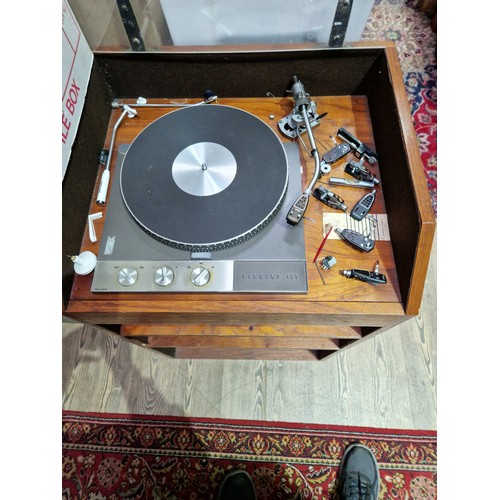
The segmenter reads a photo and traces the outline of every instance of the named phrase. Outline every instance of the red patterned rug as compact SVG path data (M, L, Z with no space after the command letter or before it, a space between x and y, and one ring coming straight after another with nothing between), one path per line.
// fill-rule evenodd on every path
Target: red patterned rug
M343 452L351 442L363 443L373 451L379 463L381 479L381 499L436 499L437 475L437 437L435 431L416 431L252 421L80 413L64 411L63 417L62 456L62 499L215 499L218 487L225 473L233 469L245 469L252 475L260 499L335 499L337 472Z
M368 19L362 36L362 40L389 40L394 42L398 53L409 103L418 140L423 166L434 211L437 216L437 36L432 27L431 18L419 9L417 0L375 0L371 13Z

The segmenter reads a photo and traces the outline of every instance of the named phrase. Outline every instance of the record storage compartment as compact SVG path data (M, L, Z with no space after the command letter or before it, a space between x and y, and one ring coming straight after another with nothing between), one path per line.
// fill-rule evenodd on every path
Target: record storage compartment
M435 221L396 50L393 44L382 42L339 49L317 49L259 52L241 50L222 52L96 53L81 121L63 184L63 237L62 270L63 316L102 326L138 343L179 358L324 359L348 344L389 328L419 313L435 229ZM218 96L219 102L253 111L254 102L258 102L258 111L271 127L291 110L292 98L282 96L292 75L297 75L321 112L327 108L333 110L324 120L331 128L326 133L332 135L345 124L336 119L335 110L345 110L346 116L353 116L350 124L364 130L362 139L379 154L378 170L383 196L380 200L390 228L390 242L381 242L382 272L386 272L390 283L383 289L337 277L339 269L354 267L371 270L378 255L350 253L354 260L347 266L340 257L328 276L311 262L322 240L322 213L333 211L312 197L304 223L309 284L309 294L94 294L90 292L91 276L75 276L69 255L76 255L87 249L97 254L99 242L93 245L88 238L87 215L102 210L94 204L102 168L98 163L99 152L107 145L118 111L110 106L114 98L185 99L200 100L204 91L210 89ZM308 183L313 170L311 161L300 148L304 163L303 186ZM326 244L333 256L344 242ZM95 221L98 236L105 221L105 208L103 218ZM358 199L367 191L355 189ZM319 134L322 124L313 131ZM266 118L273 112L275 119Z

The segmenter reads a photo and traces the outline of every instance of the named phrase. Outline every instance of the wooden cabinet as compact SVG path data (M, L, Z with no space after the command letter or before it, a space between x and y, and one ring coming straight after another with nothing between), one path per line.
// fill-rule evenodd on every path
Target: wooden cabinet
M387 215L390 232L390 241L378 241L372 252L363 255L339 240L328 240L321 255L333 254L338 262L332 270L324 271L312 260L323 238L323 213L333 211L317 200L311 199L304 226L309 290L307 294L95 294L90 291L92 276L74 276L70 259L63 257L63 286L64 314L75 319L119 330L123 336L176 357L203 358L323 359L346 345L399 323L418 313L435 229L435 223L395 47L385 44L339 49L321 49L269 52L166 52L159 54L128 54L96 53L88 94L77 139L63 186L63 256L86 250L98 252L98 244L90 242L86 228L87 214L97 211L95 202L100 174L96 160L100 149L109 144L111 132L121 111L111 108L112 99L145 96L153 102L167 98L199 100L203 91L210 87L219 97L218 102L246 110L258 116L272 127L292 110L292 99L281 96L291 75L298 75L321 112L328 112L314 132L320 147L332 146L331 138L340 126L347 128L379 154L379 162L373 167L381 181L373 212ZM337 270L348 268L371 269L376 261L388 279L388 285L375 287L343 277ZM129 142L158 111L151 109L119 130L116 143ZM306 148L300 147L304 186L315 168ZM350 208L364 192L352 188L335 189ZM98 238L107 215L104 207L103 218L94 222ZM341 163L333 169L342 172Z

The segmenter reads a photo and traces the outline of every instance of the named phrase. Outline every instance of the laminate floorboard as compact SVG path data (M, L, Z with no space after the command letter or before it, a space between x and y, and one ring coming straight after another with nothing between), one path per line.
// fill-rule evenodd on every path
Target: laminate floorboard
M133 344L104 329L64 320L62 326L62 403L64 409L93 412L106 412L265 420L414 429L436 429L437 390L436 369L437 358L436 321L436 241L431 258L420 314L396 327L371 336L321 361L177 360Z

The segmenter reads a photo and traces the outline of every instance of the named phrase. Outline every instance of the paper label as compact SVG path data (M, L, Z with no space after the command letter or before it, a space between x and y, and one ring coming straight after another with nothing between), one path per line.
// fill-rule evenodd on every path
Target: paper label
M388 224L387 214L371 214L360 221L354 219L347 213L339 212L337 213L323 213L323 231L327 224L331 224L333 227L328 239L341 239L339 234L335 232L336 227L342 229L348 228L363 234L367 235L370 229L373 228L370 238L376 241L390 241L389 225ZM374 226L373 221L369 221L371 216L378 223ZM324 235L327 233L323 232Z
M114 248L115 240L115 236L112 237L110 236L109 235L106 241L104 252L104 255L112 255Z

